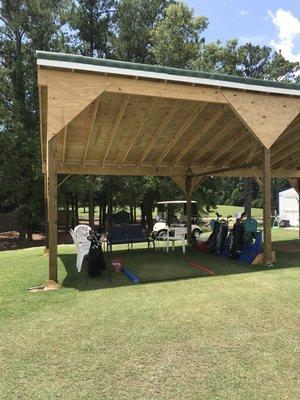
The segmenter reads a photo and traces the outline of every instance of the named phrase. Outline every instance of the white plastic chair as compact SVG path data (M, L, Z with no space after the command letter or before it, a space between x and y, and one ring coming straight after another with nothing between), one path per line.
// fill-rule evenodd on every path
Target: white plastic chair
M74 229L76 236L80 242L88 242L87 237L88 236L91 229L88 225L77 225Z
M76 265L78 272L80 272L82 267L82 263L85 256L86 255L89 253L90 246L91 242L87 240L87 237L85 241L80 241L75 232L71 228L70 233L71 235L73 240L76 247L77 258L76 261Z
M166 243L168 235L169 234L164 231L162 232L160 232L156 237L153 242L155 248L157 252L158 250L161 246L162 245L163 250L166 250L167 246Z
M175 241L181 241L183 254L185 254L185 240L186 228L182 227L174 227L168 231L168 234L166 242L166 249L168 253L170 240L172 243L172 249L174 252L174 245ZM174 236L170 236L170 231L174 232Z

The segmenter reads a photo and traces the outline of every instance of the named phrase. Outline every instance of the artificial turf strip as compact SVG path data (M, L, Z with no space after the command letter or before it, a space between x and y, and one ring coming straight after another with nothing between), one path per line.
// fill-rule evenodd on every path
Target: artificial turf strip
M99 280L86 279L86 270L77 275L74 265L74 246L59 246L59 280L67 287L53 292L27 293L26 288L43 283L47 272L47 260L42 257L40 248L4 252L0 253L0 294L1 298L0 329L0 399L145 399L281 399L298 399L300 393L297 384L297 354L299 343L295 328L299 319L299 279L300 251L291 253L279 252L277 257L281 267L246 272L229 263L230 274L219 274L226 269L226 263L218 265L218 275L213 277L196 276L192 279L134 285L127 282L113 287L106 272ZM133 261L135 253L138 259L149 260L149 252L140 248L139 252L124 252L123 258ZM197 258L193 253L193 260L208 265L208 259ZM179 253L170 254L173 266ZM286 247L299 244L299 242L286 242Z

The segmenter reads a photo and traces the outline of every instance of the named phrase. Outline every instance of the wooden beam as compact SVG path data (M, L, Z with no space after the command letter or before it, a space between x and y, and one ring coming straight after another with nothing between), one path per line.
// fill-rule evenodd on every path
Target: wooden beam
M274 144L274 149L272 146L271 153L271 158L278 154L278 153L282 153L284 151L288 148L298 143L299 143L300 136L300 132L297 132L296 135L290 138L291 137L286 137L286 131L283 136L284 136L284 138Z
M192 160L192 164L198 162L202 158L205 153L205 152L209 152L213 146L217 146L222 139L226 139L227 136L229 132L234 129L239 125L240 125L240 121L234 119L229 121L213 136L205 143L201 147L198 152L196 157Z
M252 173L254 178L261 190L263 190L263 184L262 180L258 175L254 168L250 168L251 173Z
M172 178L173 180L177 185L183 192L185 194L187 194L186 190L186 186L185 177L183 176L173 176Z
M62 158L62 162L65 162L66 153L66 149L67 135L68 125L66 125L63 131L63 143Z
M191 101L208 102L224 104L228 104L228 101L221 92L221 90L207 86L194 86L183 84L170 83L170 82L165 83L140 79L138 81L128 78L119 78L110 76L106 78L113 82L107 89L107 92L128 94L144 96L156 97Z
M288 169L299 168L300 166L300 160L299 151L294 158L290 159L287 163L284 163L283 167Z
M174 137L166 147L160 155L155 162L159 165L162 161L174 147L177 143L183 136L192 123L193 123L198 116L205 107L207 105L200 103L196 108L190 115L183 125L179 128Z
M64 164L58 164L58 173L62 174L97 175L113 175L120 176L118 175L131 176L185 176L187 172L188 168L184 166L180 167L172 168L168 165L162 166L151 165L145 166L141 166L125 164L126 165L118 164L111 165L95 164L85 164L84 168L81 164L79 164L66 163Z
M76 73L68 71L53 70L40 68L38 71L38 79L42 79L42 82L46 82L48 89L47 96L48 100L47 109L47 132L48 140L57 134L99 96L112 82L106 79L94 79L92 75L81 73Z
M241 158L241 154L243 156L246 151L248 156L249 152L249 148L248 147L249 143L253 144L253 142L250 142L248 138L245 139L245 136L242 136L233 144L229 146L225 145L226 149L226 151L217 158L223 157L225 157L220 160L220 164L225 165L235 164L235 160ZM245 164L246 162L245 157L240 164L241 165ZM224 155L229 152L229 156L224 156ZM216 164L219 164L216 158ZM245 134L246 136L246 132L245 130ZM237 164L239 164L238 161Z
M151 138L150 142L148 144L139 160L139 163L142 163L150 152L162 133L166 128L168 125L172 120L177 112L181 106L183 102L182 100L180 101L176 101L176 102L173 106L164 120L158 129Z
M186 206L187 208L187 244L191 246L193 244L192 241L192 210L191 199L192 181L192 177L189 175L187 175L186 178L186 185L187 199L186 197L187 202Z
M292 122L296 118L300 111L300 102L298 98L268 94L249 92L240 92L232 90L227 90L223 89L222 92L229 102L233 110L248 128L261 142L266 148L270 148L273 144Z
M140 166L136 164L128 164L108 163L104 164L94 163L89 163L82 167L81 160L78 163L68 162L58 164L57 173L62 174L95 175L109 175L140 176L185 176L188 170L188 166L172 167L169 165L162 165L158 166L154 164L144 164ZM271 169L272 177L291 178L289 177L300 178L300 169ZM254 175L244 167L225 172L218 172L214 173L215 176L234 177L251 177ZM190 167L194 175L202 173L209 175L206 169L198 165L195 165ZM254 167L258 175L261 176L261 170ZM214 167L215 170L220 171L220 167ZM233 169L231 165L229 169ZM42 173L46 173L44 169ZM238 168L235 165L234 168Z
M298 146L294 145L293 147L288 150L280 152L280 153L273 157L271 156L271 164L274 165L278 164L280 162L293 156L293 154L298 153L299 155L300 149L300 142Z
M173 161L173 165L177 163L185 157L191 149L195 148L194 147L201 138L202 137L206 134L219 119L224 113L224 107L222 107L206 122L200 131L198 135L196 134L189 142L180 152Z
M259 164L257 163L255 164L246 165L238 166L234 166L223 168L213 170L211 169L206 170L202 172L197 173L193 173L192 177L197 177L214 175L224 173L224 172L239 171L244 169L248 169L253 167L257 167Z
M45 236L45 244L44 255L49 255L49 233L48 214L48 186L47 171L44 175L44 216Z
M123 164L126 160L130 152L134 145L142 130L146 121L151 113L157 102L158 98L153 98L148 109L147 110L138 128L129 145L124 155L123 157L122 155L121 163Z
M270 149L263 149L263 166L262 170L263 182L263 217L264 239L264 261L266 265L272 265L272 249L271 226L271 170L270 153Z
M206 166L208 166L213 163L221 156L226 152L227 152L236 145L236 144L240 139L244 137L244 129L243 127L240 131L224 143L224 148L223 146L219 146L217 151L216 151L206 160L205 161Z
M57 189L58 188L72 175L70 174L69 174L61 180L57 185Z
M48 211L49 233L49 279L57 282L57 138L55 137L48 141L47 152L47 166L48 188Z
M192 177L191 189L191 193L193 193L207 177L203 176L199 176L197 177Z
M116 135L121 121L128 103L130 98L130 96L129 95L125 95L118 114L117 118L116 118L114 126L110 135L110 138L109 143L106 149L103 160L100 161L105 162L107 158L109 152Z
M94 131L95 123L99 108L100 102L100 97L102 96L100 96L95 100L94 105L93 112L89 131L88 136L85 147L82 163L84 164L86 160L86 158L88 151L91 139L93 135Z

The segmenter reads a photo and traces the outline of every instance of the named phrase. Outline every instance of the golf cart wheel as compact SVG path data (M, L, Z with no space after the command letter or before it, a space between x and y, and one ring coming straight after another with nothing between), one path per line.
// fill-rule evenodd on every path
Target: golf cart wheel
M202 232L198 229L194 229L192 233L193 238L196 239L199 237L200 237L200 236Z

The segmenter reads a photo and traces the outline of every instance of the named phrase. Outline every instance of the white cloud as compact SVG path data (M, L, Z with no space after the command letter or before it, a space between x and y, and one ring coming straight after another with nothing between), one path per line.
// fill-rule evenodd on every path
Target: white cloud
M247 10L242 9L239 11L239 15L243 16L247 16L251 13Z
M300 61L300 53L295 53L294 49L296 40L300 40L300 20L296 17L289 11L281 9L277 9L275 13L268 11L268 14L272 20L273 24L278 28L278 36L277 40L272 40L270 44L278 51L281 51L283 56L287 59L291 61Z

